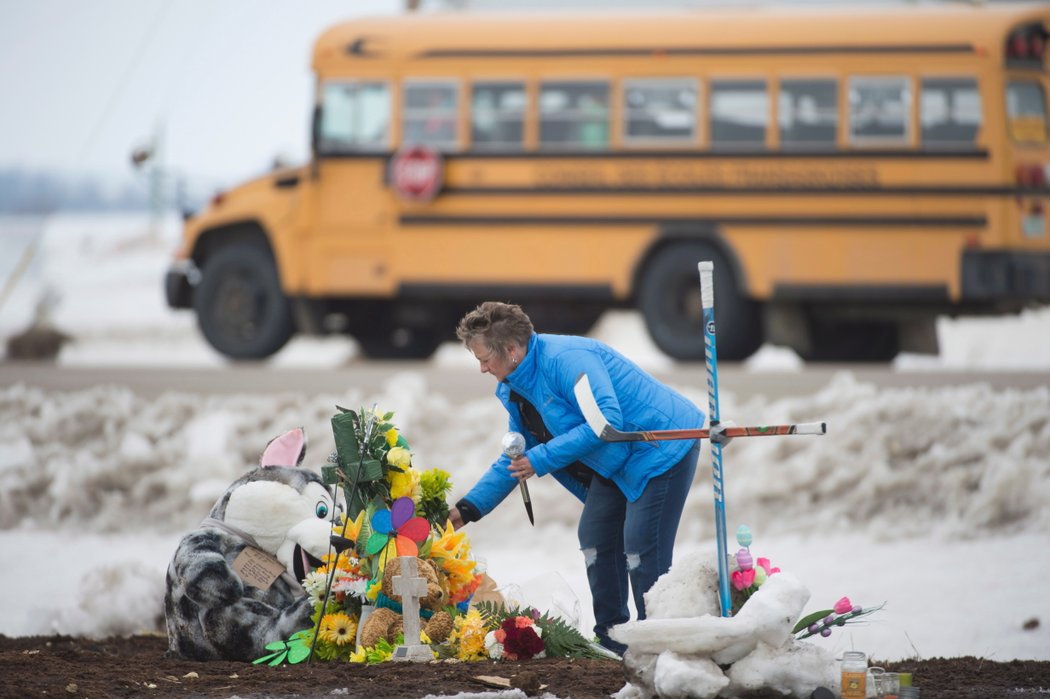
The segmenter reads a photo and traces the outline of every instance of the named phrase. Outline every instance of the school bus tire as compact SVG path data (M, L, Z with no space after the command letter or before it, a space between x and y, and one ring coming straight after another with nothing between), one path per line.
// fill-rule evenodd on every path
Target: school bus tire
M272 255L265 245L251 242L236 242L219 247L204 262L201 280L194 293L194 306L200 330L208 342L220 353L237 360L260 359L271 356L283 347L296 331L290 302L283 292Z
M734 361L746 359L761 347L764 337L760 304L744 296L740 291L733 269L727 262L724 255L710 243L688 241L669 244L657 250L647 262L640 277L636 303L643 316L654 343L665 353L675 359L689 361L702 361L705 355L697 262L710 259L715 265L715 304L717 324L717 350L719 359Z

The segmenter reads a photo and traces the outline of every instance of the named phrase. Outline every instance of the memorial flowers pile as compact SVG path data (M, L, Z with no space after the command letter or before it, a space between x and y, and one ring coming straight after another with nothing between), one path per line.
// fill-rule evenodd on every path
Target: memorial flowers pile
M780 568L773 566L768 558L753 558L750 548L754 538L748 525L739 525L736 535L737 542L741 547L733 557L735 568L730 576L734 615L743 605L772 575L780 572ZM816 635L827 637L831 635L833 626L844 626L881 609L884 605L865 607L853 604L848 597L841 597L831 609L823 609L804 616L796 624L792 633L800 640Z
M738 543L741 547L735 554L733 558L737 568L730 573L731 591L734 615L747 600L765 583L769 576L780 572L780 567L773 567L768 558L759 558L755 560L750 551L750 546L753 540L752 532L748 526L742 524L737 528L736 538Z
M308 658L332 661L375 663L392 659L399 645L428 645L434 658L468 661L491 659L519 660L549 656L608 657L562 620L531 609L507 609L500 604L474 600L485 573L473 557L467 535L451 526L446 498L452 487L448 473L438 468L422 471L414 467L411 449L392 420L394 413L340 408L331 420L337 448L321 471L324 482L341 487L347 508L332 521L332 551L301 582L313 605L313 626L267 647L272 652L254 662L274 665L300 662ZM396 585L403 557L416 560L417 574L425 583L426 593L419 599L421 639L404 639L403 609Z

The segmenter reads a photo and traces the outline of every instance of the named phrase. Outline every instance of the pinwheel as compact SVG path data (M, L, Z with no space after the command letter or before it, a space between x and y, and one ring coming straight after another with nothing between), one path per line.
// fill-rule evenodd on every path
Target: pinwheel
M401 497L393 502L390 510L378 510L373 516L371 521L372 533L366 544L366 554L375 555L392 544L397 556L418 556L418 546L429 536L430 526L426 519L414 515L416 506L410 497Z

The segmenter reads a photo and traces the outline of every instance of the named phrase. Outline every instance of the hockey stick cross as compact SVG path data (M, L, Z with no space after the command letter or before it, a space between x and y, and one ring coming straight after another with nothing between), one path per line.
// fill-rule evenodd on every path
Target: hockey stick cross
M713 429L701 428L638 431L630 432L618 430L608 422L596 401L587 374L580 374L574 387L574 392L581 411L589 426L602 441L613 442L681 440L690 439L699 439L794 435L826 435L826 423L822 422L753 426L717 426Z
M698 263L700 279L709 405L709 428L696 428L626 432L619 430L610 424L600 409L586 374L581 374L575 383L574 392L581 411L589 426L601 440L609 442L711 439L712 470L719 583L719 598L722 617L731 616L731 603L726 535L724 486L722 449L729 438L786 435L826 435L826 422L741 427L721 424L719 409L717 367L716 334L714 307L713 261L702 261Z

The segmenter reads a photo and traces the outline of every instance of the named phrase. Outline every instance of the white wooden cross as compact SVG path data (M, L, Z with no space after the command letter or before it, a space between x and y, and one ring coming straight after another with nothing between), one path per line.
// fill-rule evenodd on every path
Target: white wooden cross
M393 577L393 591L401 596L403 619L404 645L398 647L393 654L393 661L427 662L434 658L429 646L420 643L420 599L427 595L427 580L418 575L418 559L413 556L400 556L400 574Z

